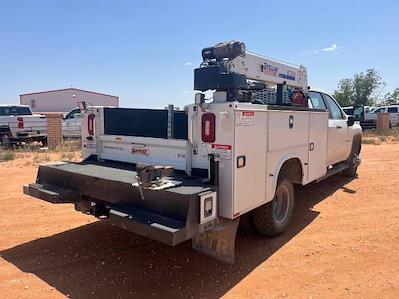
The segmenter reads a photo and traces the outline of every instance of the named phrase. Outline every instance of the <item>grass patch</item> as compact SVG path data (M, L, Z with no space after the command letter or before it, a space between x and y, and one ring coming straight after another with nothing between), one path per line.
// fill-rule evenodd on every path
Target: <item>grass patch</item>
M375 145L379 144L375 139L369 138L363 138L362 140L362 144L371 144Z
M72 161L77 162L82 160L81 141L67 141L62 145L58 148L50 150L41 146L36 144L28 145L23 144L15 147L11 150L0 148L0 162L14 160L15 165L22 167L31 166L36 166L40 164L45 164L50 162L65 161Z
M33 160L34 163L38 164L48 162L51 160L49 155L46 153L37 153L37 151L34 155Z
M366 144L378 144L378 142L382 142L387 143L393 142L395 143L399 141L399 127L396 127L383 132L376 130L367 130L363 132L363 143Z
M14 152L12 151L0 151L0 162L9 161L14 160L16 156Z
M62 161L63 160L70 161L74 160L75 156L75 152L63 152L61 156Z

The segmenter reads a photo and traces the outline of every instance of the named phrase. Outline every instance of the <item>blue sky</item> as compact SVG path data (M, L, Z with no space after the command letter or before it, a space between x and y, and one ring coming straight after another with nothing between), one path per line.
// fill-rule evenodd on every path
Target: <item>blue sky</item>
M376 68L387 83L386 92L399 86L399 1L215 1L60 1L10 1L0 0L0 103L17 103L21 93L62 88L69 86L118 95L122 106L137 107L163 107L170 103L180 106L193 102L193 70L201 61L201 49L221 41L236 40L244 41L250 51L297 64L304 64L308 69L310 85L332 92L338 81L368 68Z

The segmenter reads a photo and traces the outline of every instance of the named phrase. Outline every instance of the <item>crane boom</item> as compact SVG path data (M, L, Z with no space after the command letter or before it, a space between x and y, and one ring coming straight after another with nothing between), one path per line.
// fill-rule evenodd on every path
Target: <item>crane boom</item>
M245 75L247 79L272 84L282 84L284 83L290 86L307 90L308 83L307 80L307 71L305 67L301 65L300 66L296 66L268 58L248 52L232 59L227 60L226 67L229 72Z
M214 100L221 101L230 101L247 102L267 104L290 105L306 106L307 102L305 94L308 88L307 75L307 70L303 65L297 66L257 55L247 51L244 43L236 41L230 41L232 42L220 43L212 47L204 48L202 52L203 61L200 67L194 70L194 89L202 91L211 90L215 90Z

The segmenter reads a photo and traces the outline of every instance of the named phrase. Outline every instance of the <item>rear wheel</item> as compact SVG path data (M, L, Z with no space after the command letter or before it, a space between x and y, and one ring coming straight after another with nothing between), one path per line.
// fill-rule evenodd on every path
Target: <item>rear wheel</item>
M45 137L41 139L41 144L42 142L43 147L47 147L48 146L47 137Z
M278 183L276 190L275 196L272 201L255 209L252 213L252 222L255 229L261 234L271 236L276 236L284 232L287 228L292 217L294 204L294 191L293 184L287 179L281 179Z
M9 147L10 149L11 143L9 135L6 134L2 136L1 139L1 144L4 148L8 149Z

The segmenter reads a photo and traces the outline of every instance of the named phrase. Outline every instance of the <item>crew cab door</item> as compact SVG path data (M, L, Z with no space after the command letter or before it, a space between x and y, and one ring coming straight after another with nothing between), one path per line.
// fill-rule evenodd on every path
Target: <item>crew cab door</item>
M329 111L328 130L328 137L327 160L327 165L332 165L344 161L348 158L351 151L352 144L352 140L350 134L349 128L347 124L347 120L345 115L339 106L332 97L326 94L322 93L323 98L326 105Z

